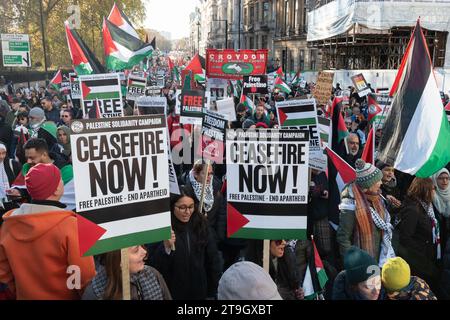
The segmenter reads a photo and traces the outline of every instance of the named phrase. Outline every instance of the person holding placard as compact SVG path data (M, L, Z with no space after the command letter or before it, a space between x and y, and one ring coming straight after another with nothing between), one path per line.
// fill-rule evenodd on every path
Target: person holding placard
M196 209L193 196L189 194L184 186L180 186L180 195L172 195L171 202L172 235L170 239L153 245L149 245L150 264L160 271L167 283L172 296L176 300L184 299L195 300L201 300L215 298L218 284L221 273L220 259L215 240L204 216L199 213Z

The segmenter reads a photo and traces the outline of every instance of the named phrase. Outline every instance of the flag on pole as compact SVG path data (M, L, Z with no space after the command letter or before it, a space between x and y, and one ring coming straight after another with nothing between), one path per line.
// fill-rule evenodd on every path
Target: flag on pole
M375 139L374 128L372 127L367 138L367 140L362 153L361 159L362 159L367 163L375 164Z
M355 169L351 167L348 163L332 150L327 147L325 149L327 153L330 160L332 160L328 162L331 163L336 170L337 173L335 178L337 183L338 188L341 193L345 186L346 185L356 180L356 173ZM329 179L333 179L330 176Z
M103 24L103 38L106 61L106 66L108 70L117 70L130 69L141 62L145 58L150 57L153 51L152 46L143 42L138 38L136 38L115 25L108 20L104 19Z
M128 18L116 4L115 2L113 6L113 7L107 19L109 21L116 26L131 36L135 38L139 39L139 36L137 32L132 25Z
M436 83L427 43L421 29L420 21L418 20L399 69L390 94L394 96L389 114L386 119L379 149L378 159L400 171L419 177L429 177L450 162L450 149L448 145L450 138L450 126L443 108L439 90Z
M84 75L93 74L104 73L106 72L104 68L84 42L79 35L76 30L70 28L68 21L65 21L65 25L66 37L68 44L69 52L71 57L74 70L78 75Z
M374 120L377 119L377 115L383 111L377 102L376 97L372 94L368 94L367 98L368 104L368 122L369 124L373 124Z
M150 43L152 47L156 50L156 36L154 36L154 37Z
M275 80L274 85L275 88L277 88L286 93L289 94L291 93L291 90L289 86L283 81L281 77L277 77Z
M247 111L249 111L252 115L255 112L256 108L256 107L253 102L250 98L243 94L241 94L240 103L242 103L245 107L246 105Z
M280 77L278 78L283 78L284 74L282 70L282 67L279 67L275 73L275 78Z
M63 79L61 69L60 69L56 72L55 76L52 79L49 84L49 88L50 87L59 92L61 88L61 84Z
M348 129L347 128L343 117L341 112L342 102L342 98L334 97L331 108L332 124L332 132L333 150L338 150L338 146L343 139L349 135Z
M323 263L321 259L314 241L312 238L312 248L310 256L308 260L307 270L306 271L302 287L304 291L304 300L313 300L323 291L326 284L328 280L328 277L325 271Z
M170 72L172 71L174 67L174 63L172 61L170 57L167 57L168 61L168 65L169 71Z

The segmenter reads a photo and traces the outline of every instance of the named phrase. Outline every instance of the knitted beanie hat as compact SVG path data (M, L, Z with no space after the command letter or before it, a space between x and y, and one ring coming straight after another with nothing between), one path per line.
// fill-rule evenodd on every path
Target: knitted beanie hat
M345 254L344 259L344 266L346 277L350 284L357 284L361 282L365 281L375 274L379 269L378 265L374 258L365 251L355 246L351 246Z
M61 180L61 176L60 171L55 165L49 164L39 163L32 167L28 172L25 177L25 184L28 191L32 199L37 200L45 200L52 195L56 191Z
M363 189L368 189L383 178L383 173L378 168L373 165L369 163L365 163L362 159L357 159L355 164L356 170L356 182L359 187Z
M410 277L411 275L410 268L406 261L400 257L396 257L394 258L389 258L383 266L382 271L382 281L384 286L388 292L392 292L399 291L404 288L407 287L410 282Z

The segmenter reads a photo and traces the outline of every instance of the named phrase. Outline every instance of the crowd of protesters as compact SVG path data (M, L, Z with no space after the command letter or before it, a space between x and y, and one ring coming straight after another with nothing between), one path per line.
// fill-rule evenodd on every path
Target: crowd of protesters
M450 173L445 167L430 178L414 178L382 163L370 164L359 159L368 136L368 100L359 96L354 88L349 88L348 102L342 110L349 134L339 155L356 169L357 180L342 191L337 218L333 213L329 200L330 183L325 172L312 170L309 194L307 239L313 236L328 277L322 298L340 300L429 300L450 298L450 245L448 241L450 214ZM119 250L93 257L79 257L73 189L70 185L74 174L71 166L70 121L82 117L79 101L69 99L51 88L40 87L39 90L23 88L0 94L0 195L3 204L0 234L0 299L122 299L122 279ZM270 240L270 259L269 274L263 270L263 241L227 238L226 170L224 164L207 165L202 161L193 162L193 152L186 163L175 163L181 194L171 197L172 238L160 242L128 248L130 270L131 298L136 300L195 299L279 299L304 300L302 285L313 248L310 240L275 239ZM306 84L303 88L295 87L289 95L276 90L256 100L254 114L235 97L236 120L229 124L231 128L278 128L275 102L307 97L313 84ZM180 152L181 142L192 139L195 133L193 126L180 124L180 116L175 113L175 83L168 82L160 94L168 99L167 121L172 152ZM81 271L81 284L73 289L67 286L67 267L77 265ZM125 101L125 115L137 114L131 104ZM318 105L318 114L324 116L328 113L327 106ZM343 95L343 91L338 84L330 97ZM201 208L200 201L204 181L205 197ZM376 135L377 144L383 130L378 129Z

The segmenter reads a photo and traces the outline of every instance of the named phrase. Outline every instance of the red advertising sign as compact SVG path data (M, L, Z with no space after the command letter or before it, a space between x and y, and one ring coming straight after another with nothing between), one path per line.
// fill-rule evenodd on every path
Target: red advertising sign
M266 74L266 70L268 53L268 49L254 50L237 50L227 49L223 50L213 49L207 49L206 60L206 75L210 78L219 78L233 80L242 80L243 76L254 75L261 75Z

